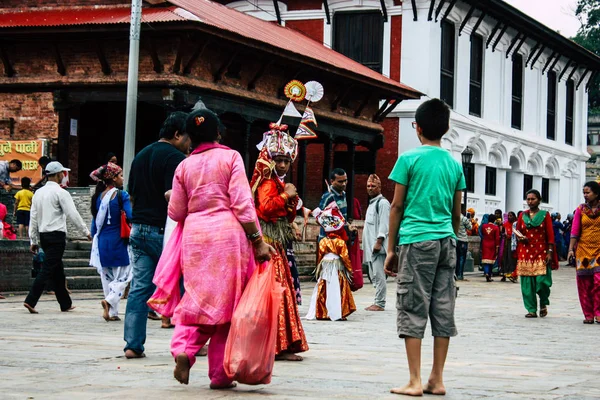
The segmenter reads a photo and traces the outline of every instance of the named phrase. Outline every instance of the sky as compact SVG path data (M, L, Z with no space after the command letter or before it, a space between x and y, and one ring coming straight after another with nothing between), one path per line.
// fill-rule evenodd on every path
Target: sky
M573 37L576 33L580 25L574 11L578 0L505 0L506 2L522 11L543 24L554 30L560 31L563 36L569 37Z

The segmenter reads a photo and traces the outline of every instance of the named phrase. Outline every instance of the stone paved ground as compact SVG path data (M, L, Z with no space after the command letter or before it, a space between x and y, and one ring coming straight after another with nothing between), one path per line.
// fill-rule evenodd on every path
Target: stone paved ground
M208 390L207 359L200 359L193 369L189 386L180 385L172 378L173 362L168 350L171 331L160 329L158 322L149 321L147 359L127 360L122 357L122 323L105 323L101 317L100 293L77 293L73 295L77 309L71 313L60 313L54 299L45 295L37 308L41 314L29 315L21 304L25 296L16 295L0 302L0 398L5 399L184 399L255 398L263 395L275 399L300 398L384 399L401 398L387 393L391 386L405 383L408 376L403 342L395 336L395 285L390 279L388 286L388 311L370 314L361 310L370 304L373 293L371 286L356 293L356 303L360 310L345 322L304 322L311 349L302 363L276 363L272 385L256 387L242 386L231 392L216 392ZM600 335L600 325L583 325L576 292L573 269L564 267L556 273L549 316L545 319L525 320L519 285L497 282L486 284L481 276L471 276L469 281L461 284L457 309L457 319L460 335L452 341L447 365L446 382L449 399L585 399L600 398L598 339ZM427 336L423 350L423 369L426 375L431 365L432 342ZM306 314L312 283L303 288L305 302L301 313Z

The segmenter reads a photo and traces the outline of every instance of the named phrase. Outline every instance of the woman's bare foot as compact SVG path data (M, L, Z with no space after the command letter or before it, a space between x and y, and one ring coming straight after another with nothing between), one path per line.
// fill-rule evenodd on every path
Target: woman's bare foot
M234 381L233 383L222 385L210 384L210 389L217 390L231 389L236 387L237 385Z
M175 357L176 366L174 370L174 377L182 384L188 384L189 380L190 364L189 359L186 353L180 353ZM211 387L212 389L212 384Z
M401 395L416 396L414 397L423 396L424 391L421 385L422 384L416 384L410 383L405 386L400 388L392 388L390 391L391 393Z
M438 395L445 395L446 391L445 386L441 383L434 383L430 381L423 387L423 392L427 394Z
M303 361L303 357L297 355L292 353L285 352L280 354L276 355L275 360L278 361Z
M29 312L33 314L37 314L38 313L35 309L35 308L26 303L23 303L24 306Z
M162 322L161 327L161 328L166 329L170 329L175 327L175 325L171 324L171 319L167 317L163 316L160 316Z
M102 300L101 303L101 304L103 308L103 317L107 323L110 319L109 312L110 306L106 300Z
M208 345L205 345L200 349L196 355L198 357L206 357L208 354Z

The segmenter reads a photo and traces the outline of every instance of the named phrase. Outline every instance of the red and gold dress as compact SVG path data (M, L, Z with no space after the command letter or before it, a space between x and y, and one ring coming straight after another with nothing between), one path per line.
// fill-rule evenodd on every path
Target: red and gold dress
M308 350L308 346L298 311L292 277L287 258L285 245L293 236L291 225L295 217L298 199L289 199L284 192L284 183L274 175L261 180L256 190L256 205L257 213L263 234L264 240L276 249L277 255L273 257L273 264L276 268L276 278L284 288L283 298L278 317L278 336L276 354L280 354L284 352L295 353L303 352Z
M356 308L350 285L350 277L352 277L353 270L345 239L331 232L328 236L322 239L319 244L318 261L319 262L316 273L318 281L313 293L307 319L330 320L342 320L354 312Z
M518 255L517 268L519 276L539 276L546 275L547 271L547 267L546 260L548 252L548 244L554 244L554 232L552 222L550 215L547 211L541 210L540 213L545 213L544 219L539 225L535 224L527 226L524 220L524 215L529 216L530 211L525 211L519 218L516 229L527 238L527 242L520 241L517 248ZM551 268L558 269L558 263L557 252L554 250Z
M496 261L497 251L500 244L500 232L498 226L492 223L487 223L482 226L481 230L482 234L481 247L481 264L494 264Z

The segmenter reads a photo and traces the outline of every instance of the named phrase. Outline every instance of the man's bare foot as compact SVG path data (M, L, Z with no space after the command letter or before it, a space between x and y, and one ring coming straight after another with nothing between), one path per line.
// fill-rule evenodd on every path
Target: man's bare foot
M102 300L101 303L101 304L103 308L103 317L107 323L110 319L109 312L110 306L106 300Z
M410 383L405 386L400 388L393 388L389 391L394 394L413 396L417 397L419 396L423 396L424 391L423 390L422 386L419 384L414 384Z
M49 295L55 295L55 292L53 291L47 291L46 294Z
M207 356L208 352L208 345L205 345L200 349L196 355L198 357L203 357Z
M142 358L146 357L145 353L138 353L130 349L127 349L125 352L125 357L128 359Z
M60 310L63 312L68 312L73 310L77 307L74 306L73 306L69 307L69 308L65 310Z
M217 390L231 389L236 387L237 385L234 381L233 383L222 385L210 384L210 389Z
M382 311L386 310L384 308L374 304L364 309L367 311Z
M445 386L441 383L436 384L429 381L423 388L423 392L427 394L438 395L445 395L446 391Z
M285 352L280 354L276 355L275 360L278 361L303 361L303 357L297 355L292 353Z
M38 313L35 309L35 308L26 303L23 303L24 307L32 314L36 314Z
M180 353L175 357L176 366L174 370L174 375L175 379L179 381L182 384L188 384L189 380L190 364L189 359L186 353Z

